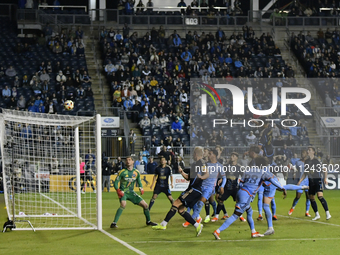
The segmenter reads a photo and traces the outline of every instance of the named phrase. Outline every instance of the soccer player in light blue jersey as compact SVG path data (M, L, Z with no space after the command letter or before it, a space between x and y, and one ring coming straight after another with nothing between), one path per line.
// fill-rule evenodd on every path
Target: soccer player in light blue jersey
M251 207L251 202L253 201L256 194L263 181L269 181L279 189L277 190L284 191L284 198L286 195L286 191L279 182L275 179L273 174L269 172L266 166L268 166L268 162L267 159L261 156L257 156L255 159L255 166L246 168L241 179L241 183L243 184L237 194L237 201L235 206L235 210L232 216L225 221L221 226L221 227L214 231L213 234L216 239L220 239L220 232L228 228L233 222L237 220L242 213L247 212L247 220L251 230L251 237L261 237L265 236L255 230L254 222L252 217L253 211Z
M194 207L193 210L194 211L192 216L199 224L202 220L203 219L199 215L204 205L208 200L215 192L215 188L217 180L219 176L222 178L222 184L220 190L220 194L224 194L224 188L226 181L226 177L224 172L223 171L223 165L217 161L217 159L218 153L216 149L211 149L208 154L209 160L207 164L207 171L209 171L209 178L205 179L202 184L202 194L201 198Z
M297 169L297 175L298 173L300 178L298 180L301 178L304 172L304 162L307 158L308 157L306 149L301 152L301 159L296 162L296 165L294 169ZM296 197L295 197L291 208L288 213L288 215L292 215L293 212L303 192L303 190L301 189L296 191ZM307 217L311 217L310 213L309 215L310 204L310 200L308 196L308 190L305 190L306 200L306 211L305 216ZM309 181L307 176L301 183L300 185L309 186Z

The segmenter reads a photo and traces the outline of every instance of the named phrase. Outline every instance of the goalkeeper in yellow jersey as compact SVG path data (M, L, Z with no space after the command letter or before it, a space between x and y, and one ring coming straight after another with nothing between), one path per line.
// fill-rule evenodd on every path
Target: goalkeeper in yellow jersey
M135 184L137 182L142 195L144 194L144 192L141 181L139 171L133 167L134 161L132 157L126 157L126 168L120 171L114 183L114 188L116 189L120 202L120 206L117 211L114 220L111 224L110 228L117 228L117 223L122 213L126 206L126 201L128 200L137 205L141 206L144 210L144 214L146 218L146 224L152 226L158 225L155 223L151 222L150 217L150 213L148 208L148 204L144 201L142 197L137 194L134 190Z

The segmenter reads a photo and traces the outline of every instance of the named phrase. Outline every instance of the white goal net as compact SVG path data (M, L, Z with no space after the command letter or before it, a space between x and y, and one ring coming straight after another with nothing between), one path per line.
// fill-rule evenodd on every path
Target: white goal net
M30 221L35 229L101 229L101 150L100 127L100 116L92 117L82 117L66 115L53 115L10 110L3 109L0 115L0 138L5 200L9 219L14 220L17 229L31 229L26 221Z

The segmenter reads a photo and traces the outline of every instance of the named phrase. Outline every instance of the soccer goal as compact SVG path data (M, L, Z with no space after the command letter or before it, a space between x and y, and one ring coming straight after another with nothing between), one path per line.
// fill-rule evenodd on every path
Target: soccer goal
M29 222L36 230L70 229L102 229L101 156L101 130L100 115L93 117L85 117L65 115L53 115L3 109L0 115L0 138L5 201L9 219L14 221L16 229L26 230L31 228ZM84 169L85 174L80 174L80 169Z

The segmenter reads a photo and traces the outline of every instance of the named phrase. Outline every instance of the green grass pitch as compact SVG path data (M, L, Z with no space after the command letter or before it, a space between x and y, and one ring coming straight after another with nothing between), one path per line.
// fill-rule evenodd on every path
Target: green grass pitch
M281 198L281 194L277 191L276 200L278 221L274 221L275 234L267 237L251 239L248 223L237 221L228 229L221 233L222 240L214 240L212 232L221 225L222 221L205 224L200 237L195 237L194 227L182 228L183 219L178 214L173 218L166 231L155 231L145 225L145 218L141 208L128 203L118 223L119 229L110 229L109 226L119 205L116 193L103 193L103 226L104 230L134 247L147 254L215 254L278 254L340 254L340 205L339 190L325 191L324 196L328 203L332 217L328 222L325 218L325 214L321 204L317 201L321 217L320 221L314 222L304 216L305 208L305 197L301 198L292 216L287 215L296 192L290 191L285 201ZM0 234L0 254L45 254L79 254L83 255L90 254L137 254L98 231L36 231L13 231ZM160 194L151 211L151 219L156 222L161 222L170 208L170 204L164 194ZM0 202L1 208L0 212L1 226L6 220L6 213L3 195L0 195ZM256 230L263 234L267 228L266 220L259 222L255 220ZM234 203L231 199L225 203L229 216L233 211ZM253 219L258 218L256 198L252 205L254 212ZM144 198L148 204L152 193L145 192ZM174 192L173 197L178 198L179 192ZM204 209L200 216L205 217ZM310 213L315 216L311 208Z

